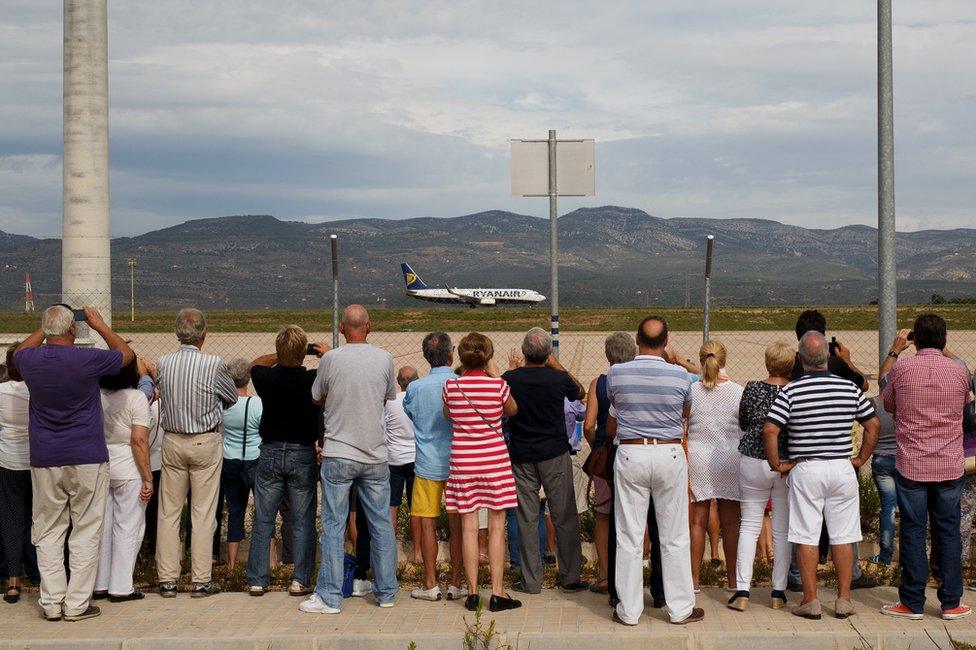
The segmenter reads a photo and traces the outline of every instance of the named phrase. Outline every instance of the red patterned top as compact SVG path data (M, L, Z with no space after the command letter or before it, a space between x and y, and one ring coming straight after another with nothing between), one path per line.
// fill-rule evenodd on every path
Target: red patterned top
M448 380L444 385L443 398L453 423L453 437L450 461L450 472L445 491L445 498L447 510L466 514L481 509L503 510L517 507L515 486L508 449L505 444L502 429L503 407L509 396L509 387L503 379L490 377L483 371L469 371L457 379Z

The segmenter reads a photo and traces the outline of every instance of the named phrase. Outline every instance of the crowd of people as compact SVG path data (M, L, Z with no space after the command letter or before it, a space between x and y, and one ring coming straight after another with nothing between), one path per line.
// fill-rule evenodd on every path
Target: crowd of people
M779 340L765 349L766 377L739 386L726 373L727 350L719 340L705 341L695 363L674 351L665 318L650 315L630 335L618 331L606 338L607 371L585 387L555 357L549 333L533 327L500 370L491 338L473 331L455 343L443 332L429 333L420 345L430 372L395 365L391 353L369 343L371 319L359 304L345 308L340 326L345 346L310 342L302 328L290 324L277 333L274 351L249 361L205 354L206 319L198 309L182 309L174 322L179 349L154 361L142 358L89 307L83 317L106 348L77 347L75 313L65 304L45 309L40 330L6 350L7 381L0 383L0 527L8 603L21 599L23 577L39 584L39 605L46 620L80 621L101 613L91 600L143 600L132 577L139 551L154 553L160 597L178 596L182 555L190 555L190 598L205 598L221 592L212 572L226 507L228 561L237 564L249 509L254 504L246 571L249 595L264 596L278 554L294 566L288 590L305 613L339 614L345 596L373 596L378 607L393 607L398 592L396 527L404 501L423 578L412 599L461 601L469 611L482 607L478 565L489 564L490 612L521 607L503 583L506 562L520 571L511 593L539 594L546 562L555 562L561 591L607 593L614 622L636 626L644 608L643 566L649 558L651 600L675 625L701 621L705 612L695 604L708 531L715 520L723 547L730 609L744 612L749 605L757 546L768 528L773 565L770 607L789 606L788 591L803 592L791 613L819 620L817 568L828 545L838 579L833 615L844 619L855 612L850 590L875 584L861 569L857 545L862 539L858 469L869 463L880 497L879 553L867 560L883 566L893 563L898 509L899 602L882 607L884 615L921 619L930 571L937 580L942 619L954 620L972 613L960 600L976 502L976 461L965 422L972 407L972 378L964 363L946 349L946 321L927 313L896 337L878 375L882 394L869 400L869 384L843 344L828 340L824 316L811 309L798 317L795 344ZM593 505L599 581L585 582L579 515ZM438 520L447 511L450 570L445 591L438 582ZM274 544L278 516L283 521L281 549ZM346 556L347 537L355 548L354 569ZM316 544L316 511L322 531ZM584 437L591 452L583 463ZM899 358L913 344L915 355Z

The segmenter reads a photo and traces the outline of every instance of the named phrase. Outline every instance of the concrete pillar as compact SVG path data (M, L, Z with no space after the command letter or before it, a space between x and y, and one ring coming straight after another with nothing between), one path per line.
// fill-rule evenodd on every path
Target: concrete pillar
M93 306L98 308L107 321L111 324L111 285L109 220L107 21L107 0L64 0L63 95L63 207L62 230L62 300L74 307Z

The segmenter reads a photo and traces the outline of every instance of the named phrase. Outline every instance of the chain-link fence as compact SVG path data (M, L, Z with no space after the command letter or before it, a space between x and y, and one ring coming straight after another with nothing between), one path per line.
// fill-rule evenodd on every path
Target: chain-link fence
M328 310L295 312L269 310L221 311L210 327L204 350L228 360L239 358L251 359L274 351L274 336L280 326L295 322L305 327L311 341L332 342L331 315ZM762 318L743 316L738 324L733 322L711 332L711 337L723 343L728 351L726 371L732 380L740 383L765 377L764 350L770 343L780 340L795 346L796 337L787 318L778 319L781 329L768 329ZM393 310L373 311L388 317L379 318L369 341L392 352L397 366L412 365L423 375L428 369L421 353L421 340L428 330L442 325L439 307L413 312L408 323L391 316ZM133 312L117 303L112 324L131 344L136 353L152 360L178 347L172 327L175 315L181 305L174 304L169 312ZM563 318L560 339L560 360L585 385L608 368L603 343L610 331L581 331L572 318ZM870 381L872 394L877 391L878 353L878 333L869 329L831 329L828 311L828 334L848 348L853 364ZM976 368L976 329L969 329L968 311L954 311L952 306L921 306L899 315L902 325L909 326L913 315L924 310L947 311L950 316L949 349L971 368ZM456 342L471 329L477 329L490 337L495 345L495 361L502 370L506 369L508 350L519 348L524 330L533 325L545 326L549 315L537 308L537 322L527 321L525 328L518 331L492 331L492 324L501 324L507 330L515 329L514 323L494 318L485 322L485 327L466 327L462 332L445 328ZM41 309L61 301L61 296L41 294L34 297L37 308L34 314L0 314L0 347L22 338L39 326ZM672 323L671 344L679 355L697 364L702 332L683 319L678 325ZM98 295L75 295L69 302L74 307L85 305L104 306L108 298ZM635 311L633 322L617 320L618 327L632 334L642 313ZM78 337L82 344L93 342L86 323L79 322ZM668 307L648 309L668 318ZM306 363L311 367L317 366L317 359L310 356Z

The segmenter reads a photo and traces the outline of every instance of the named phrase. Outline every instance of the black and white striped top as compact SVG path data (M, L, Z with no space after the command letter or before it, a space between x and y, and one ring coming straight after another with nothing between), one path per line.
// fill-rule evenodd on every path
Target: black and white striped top
M226 364L220 357L201 353L195 346L181 345L177 351L160 357L157 363L160 398L160 422L164 431L189 434L213 431L220 424L223 409L237 402L237 393Z
M823 371L814 371L806 374L786 386L780 391L768 413L766 421L787 429L790 459L828 459L851 458L853 451L851 434L855 420L862 423L875 417L874 408L858 387L850 381Z

